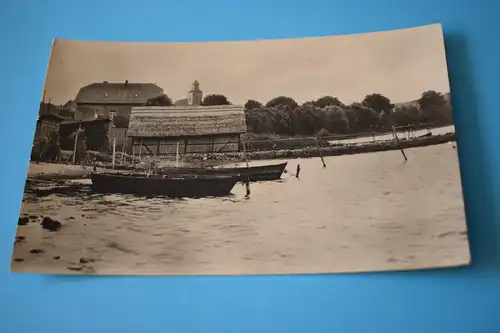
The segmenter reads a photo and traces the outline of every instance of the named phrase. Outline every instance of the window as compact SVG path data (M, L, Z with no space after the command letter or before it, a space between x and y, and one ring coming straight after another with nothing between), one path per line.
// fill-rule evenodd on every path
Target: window
M110 110L109 113L109 117L111 120L115 120L114 119L116 115L116 110Z

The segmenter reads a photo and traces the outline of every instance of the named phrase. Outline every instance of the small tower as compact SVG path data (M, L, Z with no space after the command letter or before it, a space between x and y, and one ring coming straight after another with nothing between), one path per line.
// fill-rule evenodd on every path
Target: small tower
M188 93L188 105L192 105L197 106L195 105L200 105L202 101L203 94L199 87L199 83L196 79L192 84L192 88Z

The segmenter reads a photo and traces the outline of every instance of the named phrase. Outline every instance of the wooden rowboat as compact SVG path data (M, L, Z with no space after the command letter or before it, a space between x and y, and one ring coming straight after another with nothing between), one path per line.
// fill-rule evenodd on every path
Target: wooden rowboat
M241 181L245 181L249 180L253 182L275 180L280 179L287 165L287 162L279 164L248 167L238 167L228 168L224 167L218 168L194 168L180 167L178 168L174 167L162 168L160 172L161 174L172 175L191 176L200 175L216 175L238 177Z
M195 198L206 197L216 197L229 195L235 184L239 181L239 177L225 176L210 176L182 177L155 175L135 174L100 173L94 173L91 175L92 185L92 191L99 193L109 193L132 194L142 196L150 196L185 197Z

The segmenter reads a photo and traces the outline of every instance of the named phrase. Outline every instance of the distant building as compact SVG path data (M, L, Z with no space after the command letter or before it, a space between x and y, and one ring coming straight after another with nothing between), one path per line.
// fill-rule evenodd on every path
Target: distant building
M199 83L196 79L193 83L192 88L188 93L188 105L191 105L196 106L201 105L202 100L203 96L203 92L202 92L199 87Z
M57 105L53 104L49 102L50 103L41 102L39 112L39 114L46 113L51 113L57 115L65 120L70 120L74 119L75 115L75 113L69 108L64 105Z
M73 150L77 131L82 129L82 133L79 136L79 140L85 139L87 149L90 150L102 152L110 152L112 148L109 141L109 130L111 126L111 120L104 118L102 119L90 120L86 121L72 120L65 121L61 123L59 128L61 149L66 150Z
M99 117L111 119L116 116L123 116L128 118L132 107L144 105L149 99L157 96L163 94L163 89L152 83L130 83L127 81L119 83L111 83L105 81L103 82L90 84L81 88L73 102L77 108L77 120L91 120ZM91 119L82 119L84 118L93 118Z
M240 136L247 130L244 110L244 106L223 105L225 106L186 106L164 107L134 107L131 114L128 135L132 142L132 154L155 155L175 154L179 143L179 154L190 153L235 152L240 150Z
M37 121L35 134L34 139L34 144L38 143L44 138L49 140L53 132L54 133L58 133L60 124L64 121L64 117L58 114L57 109L54 105L46 103L41 103L40 105L39 116Z
M105 82L93 83L85 86L80 89L74 101L68 103L67 107L75 109L75 115L74 119L78 121L89 121L99 119L111 119L108 135L111 143L116 138L118 147L125 143L126 139L127 126L132 107L144 105L149 99L163 94L163 89L152 83L131 83L127 81L118 83Z
M175 101L175 106L197 106L201 105L203 98L203 92L200 90L199 85L200 87L199 81L195 80L192 85L192 89L188 92L188 98L182 99Z

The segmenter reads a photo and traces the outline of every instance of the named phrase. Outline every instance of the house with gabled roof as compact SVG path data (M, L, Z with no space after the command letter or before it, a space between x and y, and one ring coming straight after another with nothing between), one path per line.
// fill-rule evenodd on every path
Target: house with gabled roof
M87 118L91 117L96 120L99 117L112 119L116 116L121 116L129 118L132 107L144 105L149 99L157 96L163 94L163 89L153 83L146 83L114 82L102 81L104 82L92 83L81 88L73 102L77 107L77 120L92 120L90 119L78 119L79 118Z
M120 82L112 82L105 81L101 82L95 82L81 88L73 101L69 102L67 107L72 107L75 111L75 120L80 121L90 121L98 119L111 119L109 130L109 143L116 139L118 147L126 143L127 137L127 130L128 122L132 108L138 106L144 105L149 99L163 94L163 89L154 83L133 83L128 81ZM116 122L114 120L118 118Z

